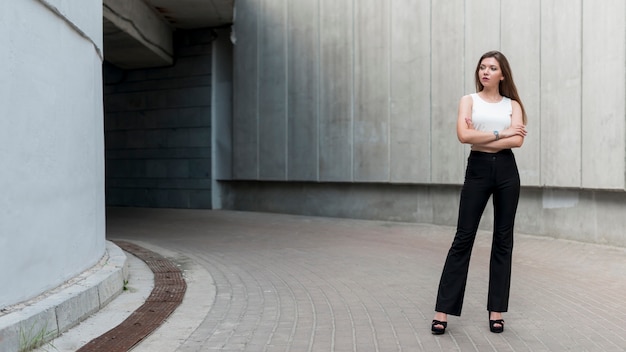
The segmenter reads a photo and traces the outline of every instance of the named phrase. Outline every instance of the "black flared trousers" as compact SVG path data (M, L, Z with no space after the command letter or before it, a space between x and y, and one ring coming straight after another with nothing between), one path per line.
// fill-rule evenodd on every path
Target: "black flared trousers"
M490 197L493 196L494 218L493 234L490 263L487 310L497 312L506 312L508 308L510 286L514 223L520 192L520 184L519 175L513 152L509 149L494 153L488 153L473 151L469 155L464 184L461 193L457 229L454 239L446 259L439 286L435 311L460 316L462 308L471 253L481 217Z

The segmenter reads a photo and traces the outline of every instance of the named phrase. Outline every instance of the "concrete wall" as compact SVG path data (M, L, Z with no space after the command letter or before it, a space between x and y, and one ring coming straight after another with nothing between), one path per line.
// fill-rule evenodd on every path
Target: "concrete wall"
M175 65L159 68L124 70L108 65L105 69L105 85L106 175L107 205L116 206L164 207L181 208L211 208L211 202L211 49L214 33L210 30L178 31L175 37Z
M230 209L330 217L337 217L373 220L428 223L451 226L449 235L452 240L457 220L460 186L377 183L339 183L237 181L224 183L224 208ZM626 219L625 215L626 193L591 190L573 190L526 187L522 191L516 219L516 231L520 233L626 247ZM490 202L483 216L480 229L491 230L493 221L493 208Z
M233 73L233 52L229 29L216 29L217 38L213 41L212 52L212 81L211 114L212 127L211 132L212 170L212 208L222 208L222 193L219 180L229 180L232 176L232 123Z
M543 204L544 191L560 205L570 200L560 192L574 192L580 201L562 210L566 217L588 219L585 229L598 234L586 236L586 240L624 244L616 235L602 236L602 230L591 225L600 222L594 203L622 197L626 188L626 35L626 3L620 0L597 2L589 0L500 0L400 1L262 0L241 0L236 3L235 88L233 126L233 181L340 182L347 187L357 183L375 183L384 190L393 185L415 185L417 189L448 196L462 182L468 149L457 141L455 130L458 101L462 95L474 92L473 72L480 54L493 49L504 51L511 63L518 88L529 116L529 134L522 149L516 151L523 185L535 196L527 204ZM580 239L554 217L544 218L543 207L527 216L536 223L550 222L531 231ZM287 183L252 183L255 189L292 186ZM236 200L251 197L231 193L232 207L246 207ZM271 208L265 200L256 199L259 210ZM233 183L231 192L247 187L245 183ZM283 203L295 204L299 202L284 194Z
M2 167L0 174L0 247L2 251L0 258L0 308L35 296L62 283L95 264L105 252L103 126L101 69L102 61L102 1L85 0L80 2L23 0L12 2L0 11L0 59L3 83L0 87L0 160Z
M242 1L237 2L235 61L234 179L458 184L462 182L467 148L458 143L455 132L457 104L461 96L474 91L473 73L480 54L492 49L502 50L508 57L529 115L529 137L518 155L524 185L624 190L626 165L626 78L626 30L624 18L626 4L619 0L604 1L600 5L590 0L515 1L509 0L394 1L382 2L376 0L348 1L307 0L298 2L280 0Z

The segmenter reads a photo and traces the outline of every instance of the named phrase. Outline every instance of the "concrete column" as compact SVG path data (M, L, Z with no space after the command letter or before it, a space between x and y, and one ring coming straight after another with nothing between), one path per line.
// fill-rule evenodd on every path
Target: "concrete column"
M259 103L258 86L259 65L258 61L259 39L258 41L259 2L255 0L238 0L236 6L236 15L234 27L234 37L236 41L234 47L234 86L233 123L233 178L238 179L258 179L259 162L258 147L259 142L258 125L258 107Z
M25 0L8 3L0 12L0 61L3 65L0 89L0 163L2 167L0 174L0 246L3 250L0 260L0 283L0 308L34 297L61 284L97 263L105 252L104 158L102 84L101 27L93 24L102 20L102 3L98 0L86 0L78 2Z
M233 46L230 39L230 30L217 30L217 37L212 44L212 84L211 95L211 159L212 165L211 169L212 175L211 179L212 201L212 209L222 209L222 194L218 180L228 180L232 178L232 141L233 129L232 122L233 74Z

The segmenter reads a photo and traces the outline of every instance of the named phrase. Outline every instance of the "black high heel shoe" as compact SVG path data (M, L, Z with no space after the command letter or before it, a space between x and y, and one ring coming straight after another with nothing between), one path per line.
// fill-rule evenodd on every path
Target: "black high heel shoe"
M432 323L431 328L432 334L437 335L439 335L444 334L447 326L447 322L445 321L433 320ZM442 328L436 327L436 325L440 325L444 327Z
M489 327L491 332L494 333L502 333L504 329L504 321L503 319L499 319L493 320L489 319ZM490 314L489 312L489 316L490 318ZM499 326L496 325L499 324Z

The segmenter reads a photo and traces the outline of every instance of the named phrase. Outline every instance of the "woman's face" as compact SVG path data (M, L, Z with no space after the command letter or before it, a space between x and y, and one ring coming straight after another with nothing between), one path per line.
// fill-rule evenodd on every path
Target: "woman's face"
M491 57L487 57L482 60L479 66L478 76L483 87L498 86L500 81L504 79L500 66L499 62L495 58Z

